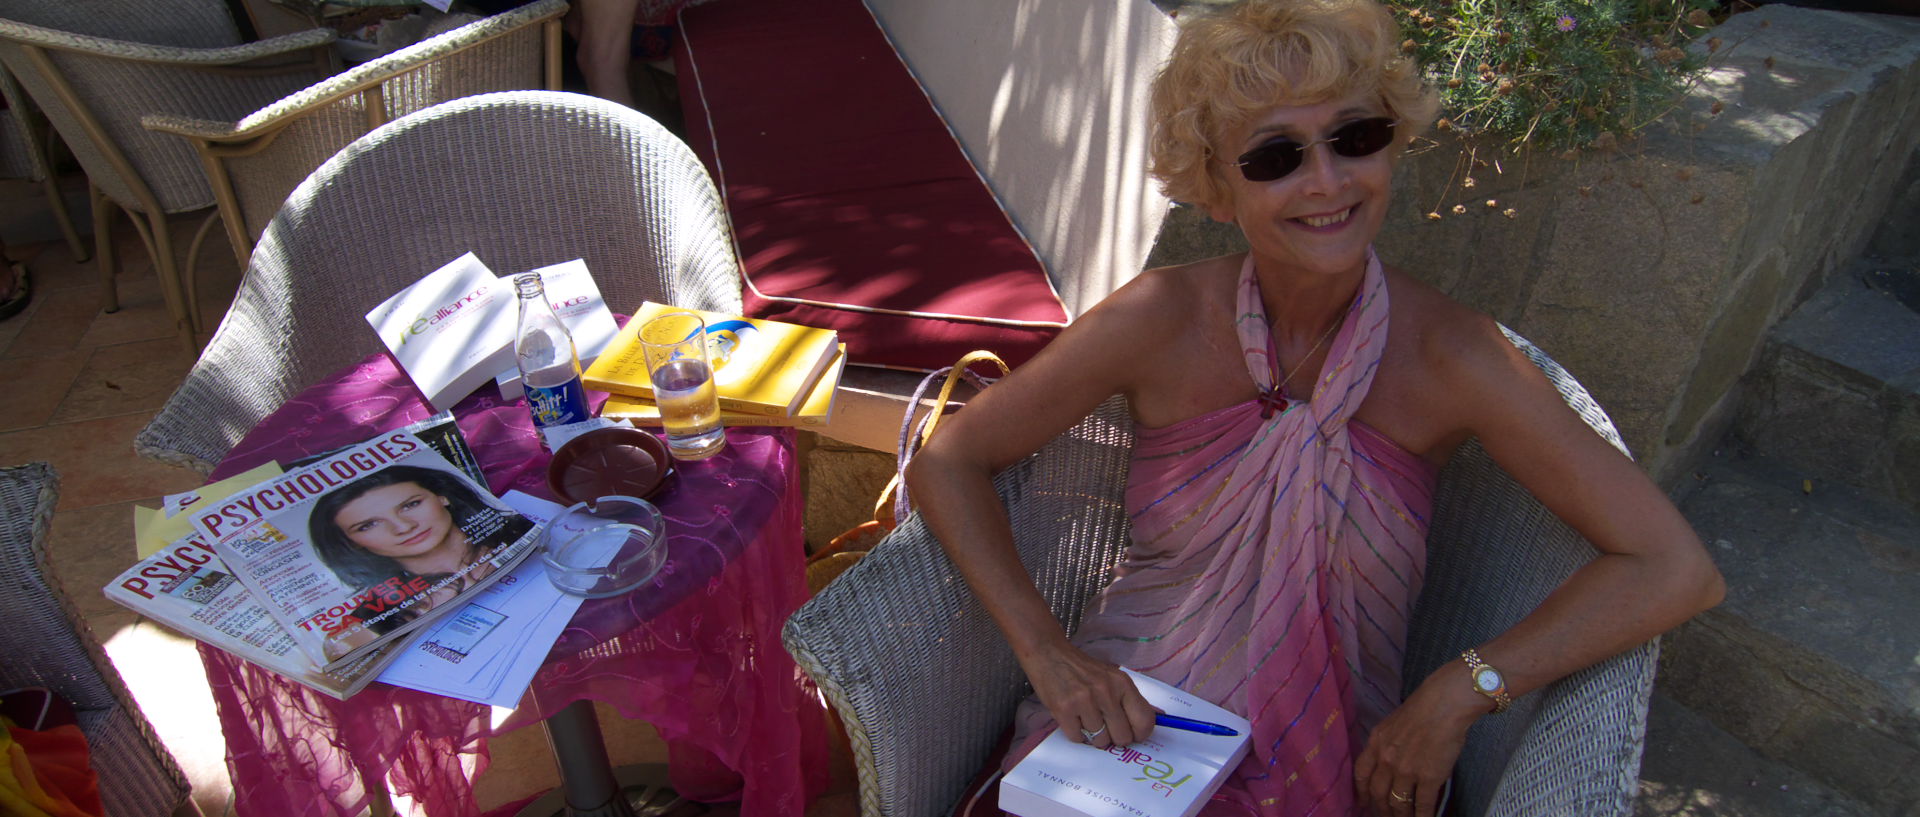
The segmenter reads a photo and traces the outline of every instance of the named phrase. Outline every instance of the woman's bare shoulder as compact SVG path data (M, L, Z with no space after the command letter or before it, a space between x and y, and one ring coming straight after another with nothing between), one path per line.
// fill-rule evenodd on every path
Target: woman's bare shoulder
M1494 317L1461 303L1432 286L1401 273L1394 291L1395 333L1404 333L1402 352L1423 392L1431 396L1427 405L1436 422L1448 428L1445 437L1460 438L1469 433L1484 433L1516 409L1533 412L1562 410L1563 404L1543 372L1510 340Z
M1386 355L1363 418L1408 449L1441 465L1458 445L1472 434L1484 409L1480 400L1491 383L1504 393L1512 390L1511 344L1506 342L1493 318L1461 303L1436 288L1398 269L1387 269L1391 309L1391 328Z
M1498 324L1490 315L1461 303L1433 286L1401 270L1388 267L1387 272L1392 307L1393 334L1401 353L1414 357L1424 370L1436 375L1448 373L1459 374L1461 364L1487 364L1493 358L1505 358L1504 349L1513 348L1505 339Z
M1219 299L1223 290L1229 294L1240 264L1240 256L1222 256L1183 264L1148 269L1118 288L1095 308L1123 315L1132 320L1146 320L1150 324L1184 322L1192 317L1194 312Z

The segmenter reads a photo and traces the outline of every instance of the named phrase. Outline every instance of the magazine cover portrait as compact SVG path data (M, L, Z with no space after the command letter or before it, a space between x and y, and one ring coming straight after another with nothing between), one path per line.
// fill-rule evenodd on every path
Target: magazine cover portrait
M308 517L309 539L317 556L342 583L360 595L372 593L375 597L351 610L327 645L328 654L343 654L426 614L499 570L495 555L527 534L533 525L522 516L490 503L492 498L453 472L418 466L398 465L384 468L320 496Z
M518 563L531 550L536 526L492 495L414 433L402 429L368 440L195 512L194 524L228 565L315 660L330 668L402 635L467 598Z

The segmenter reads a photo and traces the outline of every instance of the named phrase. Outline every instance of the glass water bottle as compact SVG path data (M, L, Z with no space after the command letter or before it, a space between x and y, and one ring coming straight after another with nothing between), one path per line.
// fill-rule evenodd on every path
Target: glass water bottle
M585 421L590 415L578 358L570 333L554 311L545 295L543 281L538 273L526 273L513 277L518 296L518 325L514 345L517 366L536 430Z

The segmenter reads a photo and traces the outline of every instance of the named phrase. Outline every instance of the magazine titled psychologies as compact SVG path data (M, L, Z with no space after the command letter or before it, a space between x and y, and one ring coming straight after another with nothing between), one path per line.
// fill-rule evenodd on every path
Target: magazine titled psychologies
M192 528L288 634L300 651L328 671L338 670L447 611L458 608L491 581L508 572L534 548L536 524L507 506L412 432L401 429L336 452L319 461L190 511Z
M104 589L108 598L187 635L216 646L236 656L336 698L345 699L375 679L381 667L399 652L399 646L380 649L332 670L325 670L299 650L294 639L237 579L199 535L191 535L157 551L132 566Z

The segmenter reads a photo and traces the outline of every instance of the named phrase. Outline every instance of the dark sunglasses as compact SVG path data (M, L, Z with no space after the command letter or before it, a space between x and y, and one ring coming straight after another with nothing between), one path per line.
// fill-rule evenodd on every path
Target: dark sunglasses
M1269 141L1241 155L1232 164L1239 167L1244 178L1253 182L1269 182L1285 177L1303 165L1306 150L1316 144L1327 144L1336 155L1351 158L1369 156L1385 148L1393 141L1395 120L1385 117L1373 117L1353 121L1338 127L1325 139L1303 144L1286 138Z

